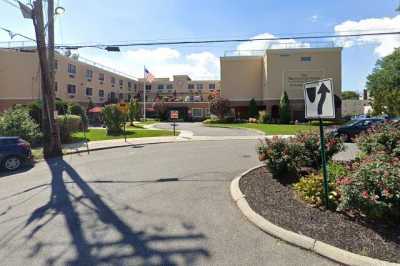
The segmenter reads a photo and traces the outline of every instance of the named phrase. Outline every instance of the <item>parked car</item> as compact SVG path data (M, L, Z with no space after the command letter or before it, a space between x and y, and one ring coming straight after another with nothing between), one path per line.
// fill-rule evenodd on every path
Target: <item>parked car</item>
M0 137L0 163L1 167L9 171L13 171L17 170L23 166L23 165L28 163L32 163L33 158L30 144L26 141L21 138L17 137Z
M352 120L346 124L342 126L337 128L331 132L332 135L336 137L340 137L344 138L345 141L349 141L357 135L367 130L371 127L378 124L383 123L384 123L385 120L381 118L366 118L362 119Z

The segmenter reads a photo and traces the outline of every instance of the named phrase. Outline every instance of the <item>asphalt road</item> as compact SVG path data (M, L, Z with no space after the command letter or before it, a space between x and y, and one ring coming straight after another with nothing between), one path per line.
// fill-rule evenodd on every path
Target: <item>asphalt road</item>
M195 123L177 123L177 130L184 130L193 132L195 136L258 136L263 134L257 133L259 132L244 129L224 128L210 127L204 126L202 123L199 122ZM172 129L171 123L160 123L155 125L156 128L165 129Z
M216 141L150 145L141 147L116 149L69 156L60 159L39 163L29 171L0 178L0 265L333 265L334 263L307 251L289 245L262 232L243 217L230 198L229 185L233 178L249 168L259 164L254 150L256 141Z

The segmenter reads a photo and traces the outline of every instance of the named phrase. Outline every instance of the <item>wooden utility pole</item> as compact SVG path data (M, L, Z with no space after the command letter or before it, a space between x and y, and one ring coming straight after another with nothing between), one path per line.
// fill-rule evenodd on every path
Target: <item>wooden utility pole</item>
M35 28L37 47L41 72L42 107L42 129L44 137L44 157L49 158L63 155L62 152L59 131L55 121L54 113L55 107L54 78L54 0L48 0L48 28L49 32L48 39L48 47L46 47L45 35L45 31L42 0L36 0L33 4L33 23Z

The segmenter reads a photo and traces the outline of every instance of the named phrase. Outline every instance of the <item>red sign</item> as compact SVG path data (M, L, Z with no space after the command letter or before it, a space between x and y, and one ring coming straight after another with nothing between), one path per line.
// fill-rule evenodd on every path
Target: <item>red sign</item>
M179 112L175 110L174 110L170 112L170 118L173 119L178 119L179 117Z

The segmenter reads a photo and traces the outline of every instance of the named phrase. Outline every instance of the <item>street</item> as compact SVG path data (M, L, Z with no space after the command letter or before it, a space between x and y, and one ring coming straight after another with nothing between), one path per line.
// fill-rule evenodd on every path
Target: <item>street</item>
M3 265L85 265L102 264L125 265L332 265L333 263L312 253L284 243L262 232L243 217L230 198L229 191L230 181L240 173L258 164L255 151L256 140L238 140L149 145L94 152L89 155L72 155L59 159L39 163L30 171L0 178L1 207L0 212L0 258Z

